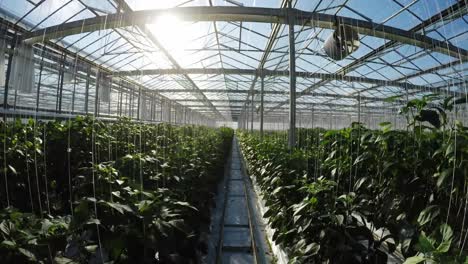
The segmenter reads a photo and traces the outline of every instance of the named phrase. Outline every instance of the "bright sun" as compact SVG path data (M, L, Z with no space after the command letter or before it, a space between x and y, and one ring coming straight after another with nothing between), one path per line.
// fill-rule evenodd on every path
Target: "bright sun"
M173 15L167 14L158 17L153 24L149 24L148 27L157 38L163 45L167 50L178 51L182 51L190 41L189 37L191 35L188 29L189 28L187 24L182 22L179 18Z
M198 23L188 22L172 14L163 14L155 19L153 23L147 25L147 27L167 51L182 65L190 65L196 60L198 55L194 54L194 50L203 48L203 45L209 40L206 33L210 28L208 23Z

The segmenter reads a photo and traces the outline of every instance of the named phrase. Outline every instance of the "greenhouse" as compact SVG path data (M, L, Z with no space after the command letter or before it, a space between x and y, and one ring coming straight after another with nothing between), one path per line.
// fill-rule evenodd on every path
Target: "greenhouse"
M165 263L169 264L254 263L303 264L468 263L468 6L466 0L118 0L0 0L0 263Z

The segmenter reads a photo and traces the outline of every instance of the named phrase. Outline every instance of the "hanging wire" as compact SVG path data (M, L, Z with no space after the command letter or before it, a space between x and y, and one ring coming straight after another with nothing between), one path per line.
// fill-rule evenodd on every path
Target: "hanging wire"
M46 146L47 142L47 127L44 123L43 129L44 127L43 138L43 153L44 173L44 180L46 196L46 201L48 213L51 214L50 208L49 193L48 189L49 181L47 175L47 154L46 156L47 150Z
M27 150L26 150L24 154L24 156L26 167L26 174L29 196L31 208L31 212L33 213L35 212L34 207L33 195L32 190L30 175L29 168L29 163L28 156L29 154ZM24 134L24 139L26 143L27 141L27 130L25 129L23 130Z
M7 134L8 129L8 125L5 121L3 124L4 130L4 134L3 132L4 137L3 142L3 157L4 173L5 189L7 205L7 207L10 207L9 188L8 187L8 176L7 157L7 145L6 147L8 137Z

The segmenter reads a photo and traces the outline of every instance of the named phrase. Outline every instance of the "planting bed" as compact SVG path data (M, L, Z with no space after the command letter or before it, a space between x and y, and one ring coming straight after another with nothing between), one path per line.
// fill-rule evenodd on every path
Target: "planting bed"
M429 108L425 99L411 101L403 110L409 121L408 131L391 130L391 123L381 123L381 130L370 130L357 123L348 128L338 130L312 129L298 129L298 147L292 150L287 147L287 138L285 132L270 132L261 139L259 134L240 133L239 136L243 152L249 165L250 172L260 187L264 199L269 209L265 213L271 227L275 229L273 240L282 246L288 254L291 263L321 263L325 261L332 263L391 263L387 253L398 251L406 258L406 263L467 263L466 241L467 237L468 128L460 123L447 121L447 116L455 102L449 97L439 107ZM387 233L387 235L375 238L375 233ZM366 221L372 223L373 227L362 224Z
M2 238L0 253L3 263L103 263L194 263L206 250L206 243L200 234L208 228L213 194L217 181L222 177L226 155L230 149L233 133L230 128L214 129L193 126L177 127L165 124L142 124L123 119L117 122L105 123L88 117L79 117L73 120L62 122L22 122L1 123L1 161L2 167L0 183L0 233Z

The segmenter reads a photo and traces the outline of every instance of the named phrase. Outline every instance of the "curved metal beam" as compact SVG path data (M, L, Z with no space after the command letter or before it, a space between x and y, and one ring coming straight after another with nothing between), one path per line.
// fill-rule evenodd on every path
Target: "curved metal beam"
M340 94L323 93L311 92L305 93L300 92L296 93L303 96L322 97L326 97L336 99L352 99L356 100L360 98L363 101L376 101L384 102L388 100L387 98L371 97L366 97L354 95ZM250 90L244 89L240 90L212 89L203 89L202 92L207 93L220 93L237 94L246 95L251 93ZM190 91L182 89L157 89L153 91L157 92L157 94L162 93L186 93ZM269 95L286 95L290 92L286 90L282 91L275 90L273 91L264 91L264 94ZM395 102L402 103L407 102L404 100L395 100ZM260 91L254 91L255 94L260 94Z
M325 105L318 103L304 103L299 105L307 106L310 108L314 107L314 111L319 109L324 110L326 109L330 111L337 111L339 110L354 114L358 114L355 111L357 107L356 105L334 104L325 104ZM217 106L221 110L227 110L231 109L236 110L241 110L244 106L240 104L238 105L231 105ZM360 108L364 109L387 110L398 111L398 108L384 108L376 106L363 106ZM199 105L184 105L187 107L194 109L201 109L209 111L211 110L205 107L207 106ZM283 108L278 108L275 112L281 110L285 110L289 109L285 107ZM321 106L327 107L329 108L316 108ZM301 110L307 110L302 108L298 108ZM310 114L310 109L307 109L309 114Z
M357 106L352 104L323 103L307 102L296 102L297 105L314 106L321 106L341 109L345 108L349 108L356 109ZM217 105L217 107L225 107L240 108L244 107L240 104L246 102L243 100L230 100L216 99L211 102L220 103L227 103L230 105ZM398 110L398 107L393 107L371 106L362 106L362 108L373 109L383 110L384 109L393 109ZM200 102L196 99L176 99L177 102L184 102L193 103ZM263 102L266 104L276 104L282 102L277 100L273 101L269 100ZM188 105L188 107L206 108L206 106L202 105ZM238 104L240 105L232 105L234 104ZM281 109L278 108L274 110ZM288 108L283 108L286 109Z
M224 6L210 7L198 6L196 7L179 7L167 9L134 11L90 18L57 25L34 31L24 36L24 41L31 44L50 39L59 38L76 34L100 30L148 24L154 23L156 17L169 14L177 16L182 20L191 21L233 21L288 24L289 18L293 18L295 25L316 27L333 29L337 20L342 24L347 25L353 28L361 34L382 38L439 52L466 61L468 58L468 51L457 47L449 43L431 38L417 33L358 19L349 18L314 12L308 12L291 8L273 8L239 7Z
M185 75L192 74L206 74L208 75L213 74L217 75L221 74L228 75L251 75L258 76L262 74L266 76L282 76L284 77L289 76L289 71L279 70L266 70L260 71L253 69L233 69L211 68L192 68L182 69L150 69L134 71L128 71L114 72L112 76L129 76L152 75L176 75L181 74ZM353 76L346 76L339 74L311 73L313 72L296 72L296 77L325 80L336 80L340 81L365 83L383 86L399 87L403 89L423 91L436 93L447 92L443 89L436 87L417 85L406 82L390 81L370 78ZM464 93L456 93L455 96L464 96Z

